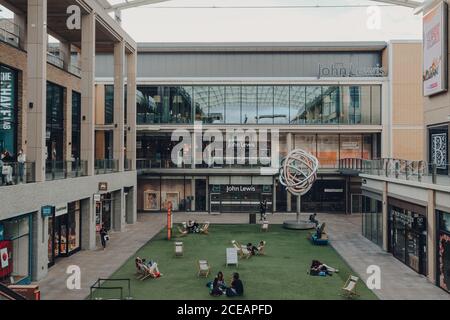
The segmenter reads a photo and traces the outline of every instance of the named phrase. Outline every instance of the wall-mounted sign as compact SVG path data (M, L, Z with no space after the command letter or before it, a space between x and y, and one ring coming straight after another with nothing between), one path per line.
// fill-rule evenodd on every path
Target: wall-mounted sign
M448 47L447 43L448 13L447 3L443 1L423 16L423 90L424 96L429 96L447 90L447 57Z
M53 206L43 206L41 209L41 214L43 218L48 217L52 217L55 211L55 207Z
M107 191L108 189L108 183L106 182L99 182L99 183L98 187L99 191Z
M345 191L342 189L324 189L324 192L327 193L342 193Z
M3 224L0 223L0 241L3 241L4 239L4 228Z
M257 190L256 186L252 185L228 185L224 186L225 190L224 191L228 193L231 192L257 192Z
M55 206L55 216L60 216L68 213L68 210L67 203L63 204L62 204Z
M94 194L93 199L94 197L94 201L97 201L95 202L100 201L101 201L101 195L99 194Z
M15 105L16 99L16 73L12 70L4 66L0 66L0 147L2 151L7 150L14 154L15 152L15 135L16 127L15 129L16 115Z
M378 65L371 67L358 67L351 63L350 64L340 63L335 63L327 65L322 64L318 63L318 78L325 77L384 77L388 75L382 66Z

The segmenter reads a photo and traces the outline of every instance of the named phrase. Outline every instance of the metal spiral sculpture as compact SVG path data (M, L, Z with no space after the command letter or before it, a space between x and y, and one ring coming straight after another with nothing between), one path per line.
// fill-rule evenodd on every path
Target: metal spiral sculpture
M296 196L301 196L307 193L311 188L317 177L317 171L319 166L319 162L317 158L311 154L301 149L295 149L289 153L286 157L282 159L279 177L280 183L292 194Z
M279 175L279 180L282 185L285 186L289 193L297 197L297 217L296 221L285 221L283 225L288 229L292 229L305 230L314 228L314 224L310 221L304 221L300 220L301 196L307 193L311 188L317 177L317 173L319 165L319 162L317 158L311 154L301 149L295 149L289 153L286 157L282 159Z

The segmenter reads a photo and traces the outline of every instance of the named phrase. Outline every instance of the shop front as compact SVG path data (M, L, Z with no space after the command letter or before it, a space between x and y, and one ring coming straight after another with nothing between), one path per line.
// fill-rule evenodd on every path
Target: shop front
M32 220L32 214L28 214L6 220L0 221L0 282L7 285L14 284L29 284L31 280L32 238L31 234Z
M63 257L67 257L79 251L81 247L80 245L81 233L81 222L80 201L77 201L66 204L55 206L53 213L48 219L48 267L53 266L58 258Z
M443 289L450 292L450 212L436 210L436 213L439 220L439 224L437 252L437 284Z
M95 200L96 220L96 232L100 231L102 224L106 230L111 230L112 224L112 219L113 201L111 193L105 193L103 194L97 196L99 197Z
M370 240L374 243L383 248L383 214L382 195L370 192L364 190L362 197L362 232L363 236Z
M396 258L420 274L427 275L427 231L426 208L418 205L392 198L389 198L388 202L389 204L389 250Z

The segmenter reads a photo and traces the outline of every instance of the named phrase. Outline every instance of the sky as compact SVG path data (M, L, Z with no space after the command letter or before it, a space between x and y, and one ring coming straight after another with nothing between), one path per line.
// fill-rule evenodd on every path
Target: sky
M162 3L124 10L122 14L122 27L138 42L278 42L301 41L383 41L405 39L422 39L422 15L413 15L413 9L364 0L173 0ZM373 20L376 15L367 13L369 6L378 6L380 20ZM0 16L9 16L8 12L4 10ZM115 4L124 0L109 0ZM368 18L371 23L368 28ZM318 5L323 7L313 7Z
M366 0L175 0L166 2L122 11L122 25L132 37L139 42L216 42L315 41L381 41L404 39L420 39L422 31L421 14L415 16L411 8L393 6ZM367 13L368 7L379 4L379 24ZM332 7L301 7L297 6L314 6L316 5ZM372 22L369 29L367 23L370 17ZM288 6L284 8L274 8L274 6ZM235 8L242 5L246 8ZM347 5L352 7L338 7Z

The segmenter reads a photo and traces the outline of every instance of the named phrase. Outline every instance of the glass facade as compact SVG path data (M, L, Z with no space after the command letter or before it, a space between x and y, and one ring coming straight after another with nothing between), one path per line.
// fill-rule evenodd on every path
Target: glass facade
M436 213L439 220L438 240L437 251L437 280L439 286L446 291L450 292L450 212L436 210Z
M3 238L0 238L0 249L2 253L7 252L7 260L6 264L2 259L2 268L0 268L0 282L7 284L28 284L31 280L31 265L32 243L31 231L32 221L32 217L30 213L22 216L0 222L0 226L3 230Z
M77 92L73 91L72 94L72 139L71 143L72 149L72 157L75 159L80 159L81 137L81 94Z
M112 85L105 85L105 95L104 116L104 124L106 125L113 124L114 120L114 86Z
M427 238L426 223L426 216L399 205L397 200L397 205L389 205L389 226L390 230L389 234L390 238L390 250L396 258L417 272L426 275L427 273L427 266L426 243Z
M436 164L437 173L447 175L449 171L449 137L448 133L449 125L429 128L429 141L428 145L429 151L429 160L430 164Z
M17 134L17 123L18 125L17 116L17 82L18 72L1 64L0 66L0 152L7 150L11 155L15 155L17 150L16 140Z
M351 86L268 86L264 85L224 86L146 86L140 85L137 91L137 124L164 124L191 123L195 120L207 124L308 124L312 125L327 124L366 124L381 125L381 85Z
M383 234L382 205L382 201L372 198L368 196L362 196L362 233L365 237L381 247L383 246Z
M47 160L58 161L63 160L63 153L64 147L63 143L64 129L64 99L65 89L62 87L49 82L47 84L47 110L46 133Z

